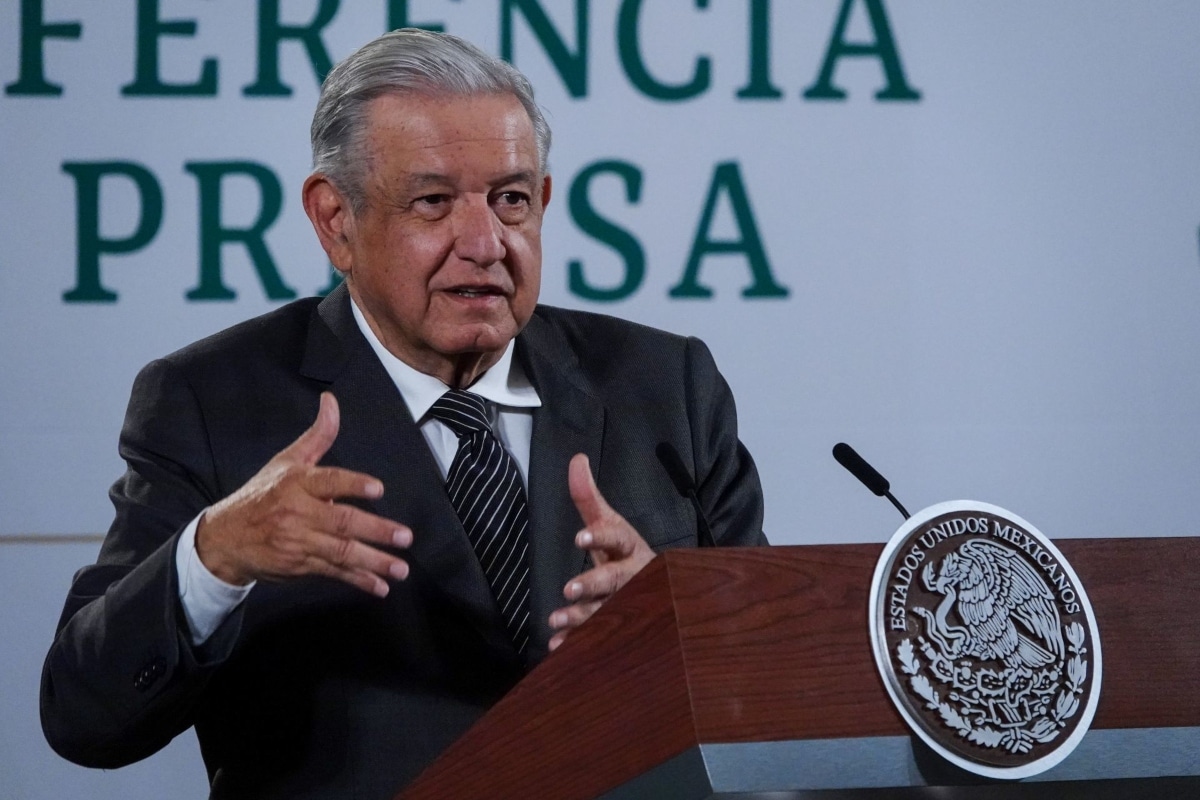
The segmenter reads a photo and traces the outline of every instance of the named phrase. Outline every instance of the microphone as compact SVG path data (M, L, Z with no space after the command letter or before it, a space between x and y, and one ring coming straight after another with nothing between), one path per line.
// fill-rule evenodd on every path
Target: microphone
M655 453L680 495L690 499L697 515L699 533L698 542L701 547L712 547L716 545L705 511L697 497L695 483L676 448L668 442L663 441L656 446Z
M862 458L852 447L845 443L838 443L833 448L833 456L841 465L857 478L873 493L878 496L886 496L907 520L911 516L906 510L890 492L890 484L885 478Z

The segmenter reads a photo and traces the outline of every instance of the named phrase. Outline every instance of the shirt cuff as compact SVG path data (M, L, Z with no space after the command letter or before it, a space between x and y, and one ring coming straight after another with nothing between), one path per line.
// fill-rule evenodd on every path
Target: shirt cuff
M205 566L196 551L195 538L199 522L205 512L201 512L183 531L179 539L176 552L176 565L180 600L189 629L192 644L196 646L202 645L246 597L254 586L254 582L244 586L229 584L213 575Z

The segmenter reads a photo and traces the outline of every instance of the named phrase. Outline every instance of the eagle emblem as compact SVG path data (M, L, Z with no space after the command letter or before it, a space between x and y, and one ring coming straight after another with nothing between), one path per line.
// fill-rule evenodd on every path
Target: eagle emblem
M1098 698L1100 661L1094 618L1080 582L1052 543L1024 521L993 506L963 501L931 507L910 519L884 550L872 588L872 642L886 687L905 719L938 752L960 766L990 777L1027 777L1059 762L1086 732Z
M957 550L945 555L935 573L933 564L927 564L922 574L926 588L945 597L933 613L922 607L912 609L926 619L927 633L949 657L970 656L980 659L1002 661L1008 669L1029 671L1050 665L1061 659L1064 651L1058 611L1047 583L1012 548L982 539L965 541ZM951 610L955 610L963 625L956 626L946 622Z

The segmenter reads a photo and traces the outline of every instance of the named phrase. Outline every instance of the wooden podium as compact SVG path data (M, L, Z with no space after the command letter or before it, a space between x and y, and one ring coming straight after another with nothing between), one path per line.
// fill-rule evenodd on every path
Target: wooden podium
M669 551L657 558L403 792L401 798L727 798L824 796L823 790L838 790L836 797L880 796L880 788L970 785L988 782L952 768L910 735L884 689L872 657L867 621L869 584L882 544ZM1145 539L1080 539L1056 541L1089 593L1098 621L1104 663L1100 701L1090 732L1064 762L1028 781L962 790L964 797L1044 796L1052 781L1061 796L1200 796L1200 537ZM901 797L925 797L923 788L908 788ZM936 797L958 797L954 790L938 789Z

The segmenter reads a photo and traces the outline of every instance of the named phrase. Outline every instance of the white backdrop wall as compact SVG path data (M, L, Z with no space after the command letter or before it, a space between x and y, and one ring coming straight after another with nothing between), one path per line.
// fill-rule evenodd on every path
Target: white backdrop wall
M884 540L900 519L832 462L830 446L845 439L883 470L908 508L964 497L1007 506L1053 537L1194 534L1188 501L1200 483L1200 313L1200 47L1200 5L1184 0L1014 0L1003 4L954 0L149 0L102 4L80 0L1 0L0 11L0 371L0 599L12 610L0 623L5 685L0 691L0 799L71 796L203 796L203 775L190 740L128 772L97 774L59 762L42 742L36 720L36 676L73 569L91 560L111 512L104 491L122 469L114 447L133 375L147 361L218 329L329 285L328 266L297 200L309 164L307 134L321 71L394 23L440 26L507 57L531 77L554 130L554 199L546 221L542 300L615 314L705 339L737 395L743 434L763 473L769 534L775 543Z

